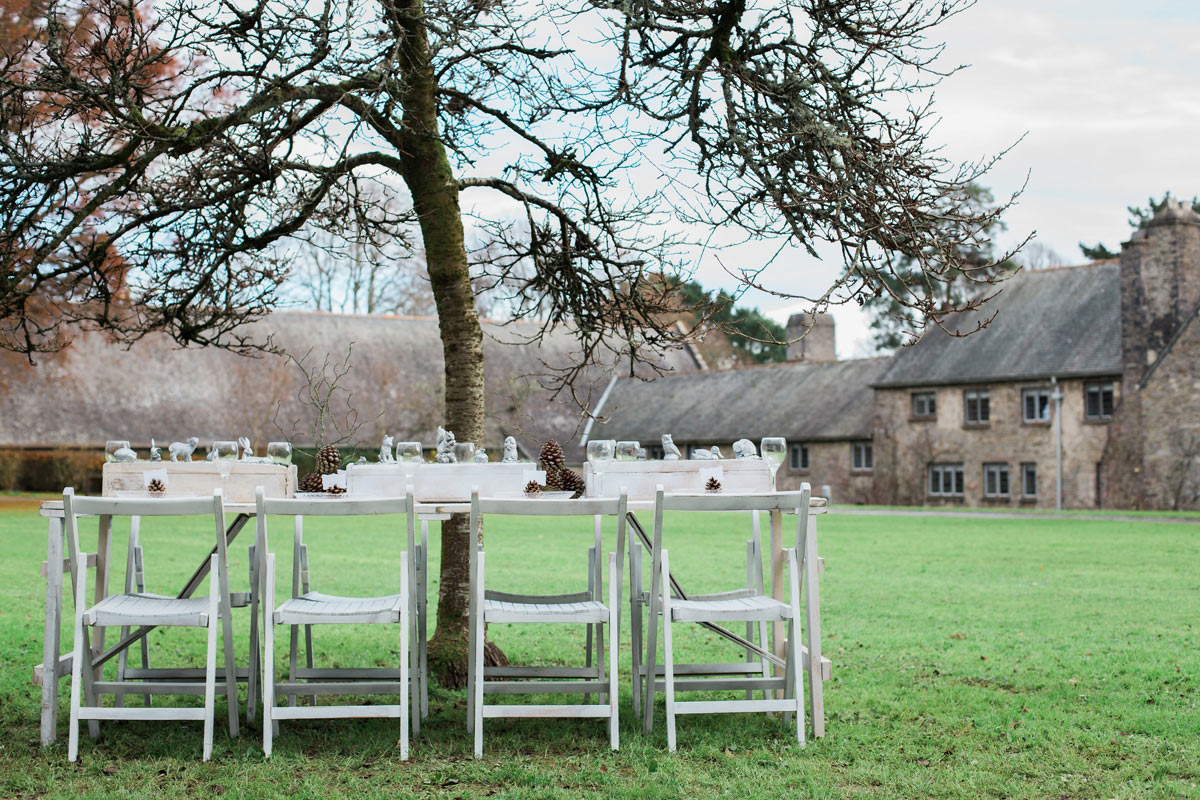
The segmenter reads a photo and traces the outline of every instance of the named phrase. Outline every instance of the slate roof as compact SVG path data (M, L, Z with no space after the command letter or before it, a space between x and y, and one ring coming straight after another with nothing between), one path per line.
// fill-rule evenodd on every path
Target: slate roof
M663 376L649 382L632 378L620 378L600 411L602 420L595 425L590 437L657 443L663 433L671 433L676 443L726 444L744 437L756 441L765 436L782 436L791 441L827 441L871 438L874 397L870 387L889 362L885 357L816 364L786 363L718 371Z
M0 353L0 446L102 445L108 439L125 439L144 447L152 437L162 443L197 435L205 449L209 440L250 436L261 454L267 441L281 438L280 426L294 444L311 445L311 413L296 401L300 385L296 368L275 355L247 358L216 349L181 349L162 336L148 336L126 351L99 334L84 334L62 353L42 356L33 368L15 354ZM351 402L365 422L356 439L364 446L376 448L384 432L432 446L442 415L443 358L437 319L278 311L256 324L286 350L299 355L313 347L309 362L340 361L352 341L351 370L343 383L352 393ZM583 414L569 398L553 399L538 381L548 374L543 362L553 365L569 364L579 351L572 335L563 327L551 332L540 346L516 344L531 331L527 322L504 326L485 322L486 442L494 459L504 436L513 434L527 453L535 453L546 438L559 439L573 462L583 458L577 446ZM608 370L595 367L576 384L578 396L595 404L610 380ZM663 357L667 369L696 369L696 364L685 351L676 351Z
M1121 371L1120 268L1116 259L1075 267L1023 272L1001 284L1001 293L977 311L966 312L946 319L946 328L972 330L976 321L995 315L988 327L964 338L953 337L935 326L916 344L898 349L888 368L874 384L882 388L1038 379L1119 375Z

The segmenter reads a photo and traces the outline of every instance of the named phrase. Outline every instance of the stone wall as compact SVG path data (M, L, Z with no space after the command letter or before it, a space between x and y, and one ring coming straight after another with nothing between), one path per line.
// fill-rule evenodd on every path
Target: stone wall
M1200 216L1183 204L1168 203L1143 230L1139 231L1122 247L1121 270L1122 359L1127 395L1118 408L1104 455L1103 506L1119 508L1198 508L1195 461L1200 453L1200 368L1200 344L1194 322L1180 335L1180 328L1191 320L1200 302Z
M1166 357L1159 363L1142 388L1132 391L1121 416L1122 428L1114 433L1106 458L1112 458L1111 478L1113 485L1106 495L1106 503L1126 507L1173 509L1179 510L1200 508L1200 326L1193 322L1172 345ZM1119 447L1137 453L1137 461ZM1132 440L1137 447L1128 446Z
M1049 386L1049 382L1020 382L913 389L876 389L874 498L876 502L907 505L1028 506L1054 508L1056 500L1056 463L1053 409L1050 423L1025 423L1022 418L1022 389ZM1096 475L1107 437L1107 424L1085 419L1084 380L1060 381L1062 393L1064 508L1085 508L1096 506ZM928 466L933 463L963 463L965 496L952 498L930 497L928 490ZM963 391L968 388L988 388L991 420L984 426L965 424ZM984 463L1003 463L1009 466L1009 494L1005 499L984 496ZM936 396L936 417L921 420L912 416L912 392L933 391ZM1022 464L1028 462L1037 464L1037 491L1035 499L1022 496ZM1116 397L1120 394L1119 380L1115 380Z
M814 494L821 494L824 486L830 487L830 499L835 504L860 504L874 502L875 470L865 471L852 469L852 443L847 441L834 442L808 442L809 468L805 470L791 470L790 458L780 469L776 476L777 487L782 490L798 490L803 482L809 482Z

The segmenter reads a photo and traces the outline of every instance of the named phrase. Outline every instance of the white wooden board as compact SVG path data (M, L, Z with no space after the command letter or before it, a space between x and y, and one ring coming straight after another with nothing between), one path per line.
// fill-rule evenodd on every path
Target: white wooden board
M767 461L757 458L751 459L690 460L668 461L603 461L597 471L590 462L584 465L587 496L616 497L624 486L630 500L653 499L657 486L661 484L667 493L687 493L702 492L709 477L718 477L724 493L758 493L771 491L770 469Z
M209 495L217 488L222 489L226 502L254 503L256 486L263 486L268 497L291 497L295 492L297 483L295 466L257 463L227 462L223 466L229 469L228 477L223 479L218 463L205 461L179 462L142 462L106 463L103 467L102 496L127 496L133 492L145 494L147 481L144 473L153 472L157 475L166 472L166 497Z
M512 463L494 462L485 464L475 463L449 464L420 463L411 479L407 477L399 464L351 464L347 469L349 496L404 496L406 481L414 485L416 499L421 502L444 501L470 501L472 487L478 487L482 497L514 497L523 496L524 487L531 477L526 474L535 469L535 465L527 462Z

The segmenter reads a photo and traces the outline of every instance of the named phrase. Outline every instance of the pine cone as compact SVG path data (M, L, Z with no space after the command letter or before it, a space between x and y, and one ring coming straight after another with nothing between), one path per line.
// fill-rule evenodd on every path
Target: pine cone
M536 495L540 493L541 489L540 485L535 481L529 481L524 488L524 493L527 495Z
M300 491L308 493L319 492L323 492L323 485L320 474L314 473L308 473L301 478L299 484Z
M562 469L546 467L546 483L545 488L548 490L558 491L563 489L562 476Z
M345 494L347 490L343 487L334 485L328 489L324 491L329 494L336 495Z
M722 486L719 480L714 477L710 477L705 485L705 490L709 492L716 493L722 491Z
M573 492L572 499L580 498L585 493L586 487L584 478L572 470L564 468L560 470L558 474L562 490L568 490Z
M315 462L315 471L320 475L327 475L336 473L340 467L341 459L339 451L337 447L332 445L326 445L318 451Z
M539 457L548 473L552 471L556 472L565 466L565 457L562 449L558 442L553 440L548 440L543 446L540 452Z
M149 492L154 493L164 493L166 489L166 485L158 478L151 480L147 487Z

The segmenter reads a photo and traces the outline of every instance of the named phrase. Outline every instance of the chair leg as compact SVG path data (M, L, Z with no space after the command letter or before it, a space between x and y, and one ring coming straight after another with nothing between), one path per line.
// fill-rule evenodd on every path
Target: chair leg
M250 546L248 550L250 563L250 649L248 663L248 677L247 720L251 722L255 721L258 698L261 665L259 647L259 612L261 588L255 546Z
M673 648L668 555L668 550L663 550L661 556L662 582L663 653L664 661L666 709L668 750L673 753L676 749L676 729L674 699L674 677ZM654 674L649 677L654 680Z
M797 740L801 747L805 747L804 702L804 692L803 687L804 669L800 653L800 576L799 559L795 549L789 549L786 554L790 577L790 601L792 616L789 627L789 663L792 667L791 672L791 687L794 691L796 706L796 730ZM814 671L819 670L819 665L813 663L810 668Z
M475 594L476 617L474 623L475 639L474 668L470 690L473 697L474 754L476 758L482 758L483 734L483 711L484 653L485 617L483 609L484 594L483 583L485 572L485 553L481 551L477 554L478 562L478 580L472 590Z
M311 625L304 626L305 636L305 662L308 669L313 669L314 665L313 631ZM318 699L317 695L308 695L308 704L315 707L318 703Z
M274 634L275 630L274 615L275 569L275 554L267 554L265 568L265 587L264 608L265 614L264 631L264 645L262 693L263 715L263 749L266 757L270 757L272 751L274 730L275 679L274 672L275 659L274 648Z
M99 705L94 689L95 671L90 668L85 668L82 683L84 698L84 705L88 707L95 707ZM82 634L84 656L83 661L90 662L91 647L90 626L84 625ZM99 735L99 720L88 720L88 726L89 738L96 739Z
M410 640L411 636L410 619L411 601L408 559L411 554L405 553L401 555L401 594L404 601L401 605L400 658L401 682L402 690L400 694L401 702L401 748L400 759L405 762L409 757L410 711L416 714L420 709L410 709L410 698L414 695L410 672ZM419 725L419 718L415 723Z
M299 625L290 625L289 654L289 665L288 682L294 682L298 679L296 677L298 671ZM297 696L294 688L289 691L288 704L291 708L297 706Z
M78 760L80 698L83 673L91 671L82 668L85 653L91 648L84 649L85 626L84 619L86 591L86 568L80 567L75 587L74 610L75 623L72 662L72 676L70 696L70 724L68 748L68 761L73 762ZM79 552L78 563L86 566L87 553Z
M428 718L429 678L427 652L427 605L428 583L428 519L422 522L422 535L420 569L421 582L418 591L418 632L420 680L421 684L420 714L422 719Z
M635 717L641 715L642 667L642 653L641 548L636 540L631 540L630 557L631 656L633 680L632 684L633 706Z
M588 583L587 591L592 600L597 598L597 588L595 584L595 562L598 555L596 548L592 547L588 551L587 567ZM593 646L594 634L598 633L598 626L588 622L585 626L586 631L585 654L585 668L590 671L593 666ZM591 693L584 693L582 702L586 705L591 703ZM603 699L597 701L602 703Z
M210 598L207 625L207 649L204 702L205 713L204 720L204 736L202 761L208 761L211 757L215 711L215 686L218 626L221 622L218 605L218 557L214 554L210 561Z
M609 724L610 746L615 752L619 747L619 714L618 665L617 661L618 651L618 624L620 612L617 590L618 566L615 552L609 554L609 595L608 599L609 617L609 688L608 699L610 711Z
M419 553L404 553L401 558L404 565L404 577L402 595L405 599L403 606L405 613L404 625L405 633L404 645L402 649L402 669L407 669L406 677L402 678L402 683L408 688L406 693L409 722L409 735L419 736L421 723L420 708L420 681L419 648L416 638L418 631L414 621L417 611L417 598L414 589L421 584L416 565L419 561ZM407 581L411 572L412 581ZM406 564L413 564L411 568Z
M224 607L219 614L222 629L225 669L225 693L227 705L227 712L230 738L236 738L240 735L239 720L240 712L238 700L238 696L232 613L228 598L221 603Z

